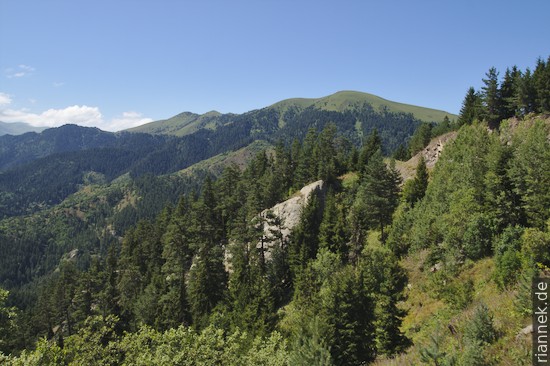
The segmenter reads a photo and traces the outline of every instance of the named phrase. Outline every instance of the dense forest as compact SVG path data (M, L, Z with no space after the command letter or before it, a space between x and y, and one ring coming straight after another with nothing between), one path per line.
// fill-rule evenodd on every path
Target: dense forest
M175 136L122 132L116 134L102 131L96 128L87 128L71 125L46 130L40 134L30 133L19 136L0 136L0 218L28 214L56 205L88 183L107 183L124 174L129 174L134 179L148 174L162 175L176 172L203 160L228 151L234 151L248 145L257 140L265 140L274 145L278 141L303 140L311 127L319 132L329 123L336 125L338 133L348 144L360 147L363 138L376 129L380 134L382 151L389 154L406 143L421 122L411 114L390 112L386 110L376 110L368 104L361 104L342 111L330 111L312 107L304 109L290 108L283 112L269 107L238 115L229 114L219 115L216 129L202 128L189 135L179 137ZM285 121L284 126L280 126L280 119Z
M137 173L116 185L96 184L96 201L79 202L80 214L70 212L72 206L58 206L65 216L45 210L39 214L2 220L0 239L2 253L10 253L2 263L0 309L0 361L15 365L43 364L200 365L356 365L389 362L440 365L530 364L529 346L516 335L530 317L530 278L550 268L550 253L550 61L540 59L534 71L507 70L501 81L495 68L487 73L482 90L467 92L459 120L438 123L403 123L404 115L392 115L380 122L404 126L399 133L372 123L358 144L349 133L358 117L312 110L299 114L315 124L297 121L292 127L273 128L274 149L258 153L243 170L230 164L218 178L206 174L184 181ZM319 180L290 235L284 235L284 221L270 210L275 204L299 195L301 187ZM457 138L447 143L433 170L429 171L421 152L431 139L455 129ZM403 181L398 168L415 153L418 161L413 178ZM132 202L129 192L140 191L141 202ZM266 109L263 121L279 120ZM361 108L364 119L371 119L369 108ZM49 255L48 268L36 265ZM142 166L154 165L155 156L144 161ZM158 152L169 165L174 161Z

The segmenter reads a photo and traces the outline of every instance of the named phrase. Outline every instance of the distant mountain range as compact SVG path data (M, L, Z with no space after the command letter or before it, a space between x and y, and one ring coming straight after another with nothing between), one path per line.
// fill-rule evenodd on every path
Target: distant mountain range
M12 123L0 122L0 136L7 135L20 135L29 132L42 132L45 128L43 127L35 127L30 125L26 123L18 122Z
M158 176L177 172L204 161L200 170L213 172L221 172L228 153L239 151L237 160L243 163L253 155L258 146L269 147L280 141L290 145L295 139L302 141L310 128L320 131L329 124L335 124L338 133L349 145L359 147L366 136L376 129L382 141L382 149L385 154L390 154L401 145L405 145L421 122L441 122L445 116L454 119L454 115L441 111L392 102L366 93L350 92L340 92L327 97L316 99L288 99L264 108L240 114L225 114L210 112L202 115L186 112L169 119L150 123L125 131L113 133L93 128L70 125L45 130L40 133L27 133L18 136L6 135L0 137L0 217L17 215L57 204L84 185L95 182L108 183L120 176L129 175L133 180L146 175ZM212 164L216 165L216 169L209 169ZM207 160L221 155L219 159Z
M387 100L371 94L353 91L341 91L334 94L320 98L295 98L283 100L260 110L265 111L271 111L279 116L279 127L283 127L287 119L292 118L295 114L308 110L315 110L331 112L343 112L356 109L365 105L370 105L374 111L380 112L384 111L401 114L411 114L415 119L425 122L441 122L446 115L451 119L457 118L457 116L444 111L400 103ZM236 114L222 114L216 111L212 111L201 115L190 112L184 112L168 119L151 122L140 126L129 129L126 131L156 134L165 134L179 136L190 134L200 129L214 129L218 126L225 124L240 116ZM258 110L245 113L244 115L255 114Z

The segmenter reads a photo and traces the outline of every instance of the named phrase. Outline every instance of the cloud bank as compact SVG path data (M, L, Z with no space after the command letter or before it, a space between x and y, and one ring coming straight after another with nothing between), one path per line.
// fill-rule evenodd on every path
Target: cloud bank
M0 91L0 107L5 106L11 104L12 100L10 96L8 94L2 93Z
M11 104L11 98L6 93L0 93L0 121L5 122L24 122L36 127L57 127L69 123L89 127L97 127L103 130L110 131L118 131L154 121L150 118L143 117L141 113L133 111L123 112L121 116L114 117L110 120L106 120L98 107L94 107L83 105L75 105L60 109L49 109L40 113L34 113L24 109L18 109L2 108Z

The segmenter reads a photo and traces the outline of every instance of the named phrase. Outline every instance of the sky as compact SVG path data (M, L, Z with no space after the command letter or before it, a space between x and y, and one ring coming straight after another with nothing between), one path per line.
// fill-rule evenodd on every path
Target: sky
M71 123L115 131L170 117L185 111L200 113L211 111L239 113L264 107L284 99L298 97L317 98L345 89L371 93L390 100L458 113L469 86L480 88L485 73L493 66L503 74L507 67L534 68L537 59L550 57L550 0L499 1L401 0L230 0L0 0L0 122L21 122L50 127Z

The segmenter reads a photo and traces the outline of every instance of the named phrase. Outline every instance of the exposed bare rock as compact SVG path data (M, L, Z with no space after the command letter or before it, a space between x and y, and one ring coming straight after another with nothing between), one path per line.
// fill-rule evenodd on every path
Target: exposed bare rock
M456 138L457 134L457 131L452 131L432 139L426 147L406 162L396 162L396 167L403 178L403 181L414 177L416 173L416 167L418 163L421 155L425 158L427 169L432 169L440 157L445 145Z
M290 198L270 208L263 211L259 214L260 219L258 225L263 225L263 237L256 245L257 250L263 249L265 259L270 260L272 247L285 245L288 241L289 236L292 231L300 221L302 211L314 194L322 193L324 190L324 182L319 180L304 187ZM225 255L225 266L227 271L231 271L231 253L226 248Z
M527 336L533 333L533 325L531 324L527 326L519 331L516 336L516 339L520 338L524 336Z
M273 207L271 209L265 210L261 213L261 217L266 218L270 212L282 221L282 228L281 232L284 240L286 240L292 230L299 222L302 210L307 204L313 193L323 190L324 182L319 180L304 187L292 197L285 201L277 204ZM275 225L266 225L264 230L265 235L269 236L272 231L280 229Z

